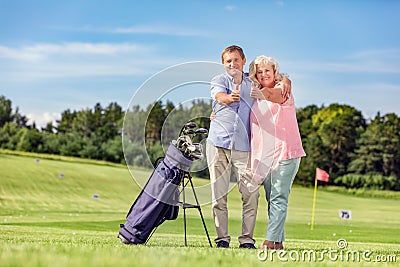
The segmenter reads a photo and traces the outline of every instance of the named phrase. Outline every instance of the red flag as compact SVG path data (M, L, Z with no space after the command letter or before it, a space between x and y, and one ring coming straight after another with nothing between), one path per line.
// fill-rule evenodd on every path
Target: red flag
M329 174L325 171L319 168L316 168L316 179L321 181L328 182L329 178Z

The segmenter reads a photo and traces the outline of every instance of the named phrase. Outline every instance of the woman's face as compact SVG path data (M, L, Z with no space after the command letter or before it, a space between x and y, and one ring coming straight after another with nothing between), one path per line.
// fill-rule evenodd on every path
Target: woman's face
M274 87L275 83L275 73L273 68L271 65L263 63L261 63L257 65L256 70L256 77L258 81L262 86L263 87L267 87L271 88Z

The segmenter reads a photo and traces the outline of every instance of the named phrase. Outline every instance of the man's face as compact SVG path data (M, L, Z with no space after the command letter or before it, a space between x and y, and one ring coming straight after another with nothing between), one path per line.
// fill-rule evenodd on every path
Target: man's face
M230 52L226 52L223 56L223 64L227 72L227 73L233 77L237 77L238 75L242 75L243 71L243 68L246 62L246 58L242 59L238 51L234 50L236 51Z

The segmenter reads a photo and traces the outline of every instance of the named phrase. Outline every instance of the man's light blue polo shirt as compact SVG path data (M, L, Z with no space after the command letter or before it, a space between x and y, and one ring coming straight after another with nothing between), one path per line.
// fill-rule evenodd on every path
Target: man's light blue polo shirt
M214 145L214 146L242 151L250 151L250 112L254 99L250 97L251 85L251 81L246 73L243 76L242 82L239 87L240 93L240 102L235 102L228 105L220 104L215 100L215 95L220 92L229 93L236 87L232 77L226 73L224 73L214 77L211 82L211 97L213 98L212 105L213 112L215 113L215 119L211 121L210 126L209 133L207 141Z

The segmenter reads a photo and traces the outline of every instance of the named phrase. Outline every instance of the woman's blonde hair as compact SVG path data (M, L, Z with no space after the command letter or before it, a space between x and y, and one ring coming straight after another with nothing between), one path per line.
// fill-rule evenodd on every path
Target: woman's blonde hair
M257 66L262 63L268 65L272 66L272 67L274 71L275 81L280 81L283 79L282 75L279 71L279 66L277 61L273 58L268 56L262 55L259 56L255 58L251 63L249 67L249 78L259 87L261 86L257 79L256 72L257 74Z

